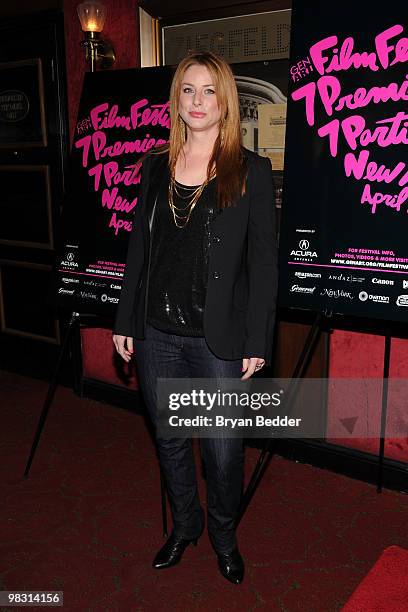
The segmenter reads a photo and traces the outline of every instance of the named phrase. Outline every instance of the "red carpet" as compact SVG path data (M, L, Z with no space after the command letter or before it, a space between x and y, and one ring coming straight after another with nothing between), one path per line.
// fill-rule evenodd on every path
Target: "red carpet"
M342 612L400 612L408 610L408 551L396 546L391 546L385 550L379 559L344 607Z
M247 571L244 583L239 586L230 585L218 573L214 556L205 533L195 550L189 547L179 567L159 572L150 568L153 555L162 544L158 471L153 448L142 417L108 405L78 398L68 389L59 387L28 481L21 478L46 390L46 383L4 373L0 377L2 430L0 445L0 590L64 590L65 611L122 611L167 610L172 612L196 610L230 611L257 610L292 612L330 612L339 611L385 549L394 544L408 549L407 515L408 496L389 490L378 496L374 487L339 475L275 457L241 524L238 536ZM258 451L247 449L246 458L248 475L258 457ZM203 503L205 488L200 480Z

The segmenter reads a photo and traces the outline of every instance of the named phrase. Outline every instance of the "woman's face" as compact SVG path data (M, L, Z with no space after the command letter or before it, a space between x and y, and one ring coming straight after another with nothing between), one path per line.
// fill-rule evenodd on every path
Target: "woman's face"
M218 131L221 114L217 99L217 93L209 71L204 65L191 65L185 72L182 81L179 102L179 113L191 131Z

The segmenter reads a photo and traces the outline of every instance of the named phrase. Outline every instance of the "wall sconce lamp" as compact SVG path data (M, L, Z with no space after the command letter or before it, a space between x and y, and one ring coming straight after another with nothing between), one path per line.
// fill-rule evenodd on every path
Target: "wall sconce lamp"
M102 32L106 16L106 7L100 2L90 0L90 1L79 4L77 8L78 15L85 38L80 44L85 47L86 55L86 59L90 64L90 71L94 72L97 65L102 69L110 68L116 60L113 46L108 42L100 38L100 33Z

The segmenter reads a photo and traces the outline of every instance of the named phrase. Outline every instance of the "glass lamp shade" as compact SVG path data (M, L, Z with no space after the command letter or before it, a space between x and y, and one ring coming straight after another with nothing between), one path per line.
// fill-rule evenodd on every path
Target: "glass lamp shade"
M106 17L106 7L102 4L98 2L94 2L85 2L78 5L77 11L81 24L82 30L85 32L102 32Z

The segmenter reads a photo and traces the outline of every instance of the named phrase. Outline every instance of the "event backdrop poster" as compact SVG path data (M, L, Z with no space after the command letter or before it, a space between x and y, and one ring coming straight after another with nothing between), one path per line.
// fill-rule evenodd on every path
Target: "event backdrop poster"
M408 184L407 150L408 46L405 0L391 0L386 5L378 0L360 3L350 1L294 0L293 9L282 218L280 237L280 306L404 321L408 319L408 242L407 238Z
M64 202L62 224L64 235L63 246L58 262L58 297L61 304L78 309L85 314L113 314L118 303L125 264L128 241L138 197L140 178L140 157L151 148L167 142L170 124L168 100L172 71L170 66L89 73L85 76L71 154L67 195Z

